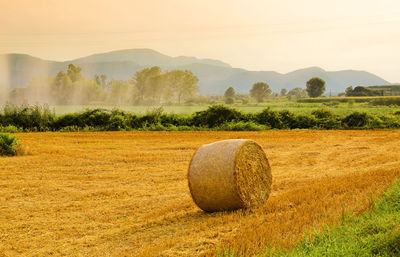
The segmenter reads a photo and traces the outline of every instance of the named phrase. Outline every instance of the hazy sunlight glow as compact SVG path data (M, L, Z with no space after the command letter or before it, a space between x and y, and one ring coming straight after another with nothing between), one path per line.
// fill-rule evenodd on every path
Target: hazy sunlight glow
M131 0L91 0L81 1L75 0L63 1L41 0L0 0L0 54L13 52L24 53L51 60L66 60L88 55L94 53L120 49L137 48L150 48L172 56L183 55L219 59L237 67L253 70L271 70L286 72L310 66L319 66L328 70L354 69L370 71L392 82L400 82L400 52L397 48L400 44L400 2L396 0L339 0L335 1L319 0L241 0L149 0L145 1Z

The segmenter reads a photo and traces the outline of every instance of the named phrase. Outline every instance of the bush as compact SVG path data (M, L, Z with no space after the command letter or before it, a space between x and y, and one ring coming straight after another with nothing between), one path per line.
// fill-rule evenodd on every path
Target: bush
M15 127L16 126L9 125L11 126L0 126L0 133L19 133L23 132L23 129Z
M140 121L139 117L134 114L129 114L131 115L127 115L126 120L126 124L129 128L134 129L138 129L142 127L142 125Z
M266 108L255 116L256 121L260 124L263 124L269 126L267 127L276 128L282 128L283 125L279 113L274 111L269 108Z
M17 139L15 136L11 136L10 134L6 134L2 133L1 135L0 133L0 156L15 156L17 153L18 140Z
M255 119L258 123L265 125L271 128L280 129L294 129L298 128L302 129L309 128L313 128L317 125L317 121L313 116L301 115L296 115L286 110L279 111L279 112L271 110L270 108L266 108L260 113L256 114Z
M186 115L168 114L162 114L160 118L160 122L163 124L169 125L180 126L186 126L190 125L190 117L184 116Z
M82 127L83 123L83 122L79 120L79 114L66 114L56 118L55 122L53 124L53 128L56 130L60 130L61 128L72 127Z
M368 124L368 117L367 113L355 112L347 116L343 119L343 124L351 128L358 127L362 127Z
M81 127L89 126L92 127L106 127L108 124L110 120L113 112L105 109L87 109L87 110L80 114L77 118L82 122Z
M295 118L291 125L287 128L296 129L294 128L301 129L311 129L315 127L316 127L317 123L316 119L312 116L304 115L298 115L293 118Z
M382 124L380 124L380 127L389 128L400 128L400 117L399 117L395 115L382 115L378 117Z
M193 125L198 126L206 126L210 128L220 126L221 124L233 121L240 121L243 117L242 113L232 108L221 105L214 105L203 111L197 112L192 116L192 121Z
M127 128L127 122L124 116L120 115L115 115L110 118L109 124L107 128L107 130L114 131L118 131L123 130Z
M252 122L248 122L240 121L238 122L231 122L225 123L218 127L217 130L224 131L262 131L267 129L268 128L264 125L262 125Z
M328 110L322 109L318 109L311 112L312 115L316 118L317 127L319 128L328 129L337 129L341 128L341 122L339 117L332 112Z
M280 119L282 124L280 128L287 129L299 128L295 125L297 124L296 117L295 115L287 110L283 110L279 112Z
M154 108L146 113L145 115L139 118L139 123L143 125L144 124L157 124L161 123L161 118L163 115L164 109L161 107L157 108Z
M107 127L109 123L112 113L111 111L104 109L86 109L85 111L78 113L72 114L68 114L58 117L53 124L54 129L58 130L64 127L71 127L75 126L81 128L83 128L87 126L92 127Z
M344 127L355 128L364 128L368 129L375 128L382 128L382 120L381 120L377 117L371 116L364 112L355 112L343 118L343 125Z
M324 118L322 119L317 119L317 123L316 127L322 129L341 129L342 127L341 120L338 118Z
M39 105L30 106L28 105L20 105L20 106L8 104L3 107L2 113L0 113L0 126L13 126L21 128L28 130L45 131L51 126L55 119L55 113L46 105L41 106Z
M310 113L316 117L316 118L321 119L333 118L337 116L332 112L328 110L324 109L318 109L311 112L313 113Z

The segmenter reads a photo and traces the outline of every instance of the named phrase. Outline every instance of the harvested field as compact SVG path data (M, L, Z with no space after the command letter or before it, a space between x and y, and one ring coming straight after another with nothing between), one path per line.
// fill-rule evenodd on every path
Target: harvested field
M305 230L318 229L327 224L338 224L345 215L362 212L370 207L378 195L389 186L400 173L400 131L269 131L265 132L124 132L102 133L44 133L18 134L21 143L29 147L30 155L10 158L0 157L0 255L11 256L182 256L215 255L217 249L235 248L247 256L261 252L268 245L276 247L291 247L300 239ZM255 210L218 213L205 213L196 207L191 198L186 179L188 165L194 151L202 144L230 138L249 138L260 144L266 153L272 167L273 183L271 196L265 205Z

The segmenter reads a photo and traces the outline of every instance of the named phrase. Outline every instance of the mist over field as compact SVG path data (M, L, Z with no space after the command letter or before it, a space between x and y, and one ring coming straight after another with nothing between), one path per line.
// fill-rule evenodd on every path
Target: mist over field
M251 88L257 82L266 82L274 94L280 94L281 90L304 89L307 81L313 77L319 77L326 81L326 94L335 95L345 91L348 86L363 86L386 85L391 83L367 71L346 70L340 71L327 71L318 67L310 67L283 74L272 71L251 71L232 67L228 64L218 60L204 59L183 56L171 57L150 49L129 49L97 54L72 60L61 62L50 61L27 55L19 54L0 55L1 63L1 75L2 96L0 104L9 101L16 103L46 103L52 105L90 104L144 105L155 104L181 103L196 97L195 102L204 103L204 97L215 96L221 96L227 88L232 87L237 94L248 95ZM164 76L156 78L162 73L176 70L192 72L197 79L196 90L183 90L183 85ZM148 74L147 82L142 85L138 84L135 77L137 72L159 66L160 74ZM67 70L71 65L79 70L77 77ZM181 93L181 97L173 96Z
M10 90L9 85L9 78L8 80L10 70L8 66L8 61L6 57L7 56L0 56L0 104L5 102L8 101L8 95Z

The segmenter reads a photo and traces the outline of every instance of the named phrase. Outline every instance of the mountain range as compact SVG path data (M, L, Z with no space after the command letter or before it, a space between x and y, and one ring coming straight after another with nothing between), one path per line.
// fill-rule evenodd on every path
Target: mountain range
M278 92L283 88L290 89L297 87L305 87L306 81L312 77L320 77L326 81L327 92L337 93L342 92L349 86L358 86L387 85L389 82L369 72L353 70L331 71L326 71L318 67L312 67L298 70L284 74L272 71L251 71L239 68L234 68L230 65L221 61L212 59L201 59L183 56L171 57L150 49L129 49L91 55L86 57L61 62L46 60L24 54L8 54L0 55L0 84L7 85L12 89L26 87L33 78L40 75L54 75L61 70L65 70L70 63L81 66L84 77L92 77L96 74L105 74L110 79L126 80L133 77L135 72L147 67L158 66L165 70L180 69L191 70L199 79L200 93L206 95L221 94L230 86L234 87L237 93L248 93L253 84L260 81L267 82L273 91Z

